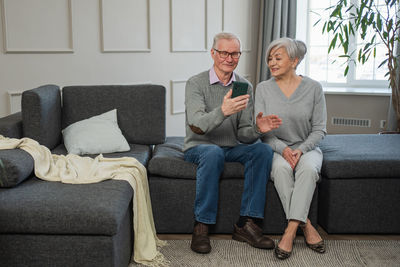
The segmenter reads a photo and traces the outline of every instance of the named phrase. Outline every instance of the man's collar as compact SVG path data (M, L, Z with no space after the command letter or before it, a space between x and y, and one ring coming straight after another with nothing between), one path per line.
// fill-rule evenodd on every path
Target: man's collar
M214 66L210 69L209 73L210 85L214 84L219 83L225 86L228 86L234 82L232 81L236 81L236 79L234 73L232 73L231 79L229 81L226 85L223 84L218 77L215 71Z

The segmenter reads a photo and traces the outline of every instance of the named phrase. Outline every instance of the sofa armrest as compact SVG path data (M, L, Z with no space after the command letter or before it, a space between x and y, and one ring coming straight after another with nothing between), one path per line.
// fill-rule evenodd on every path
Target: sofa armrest
M21 138L22 136L22 117L21 112L19 112L7 116L2 118L0 118L0 135L1 135L12 138Z
M60 88L55 85L46 85L23 92L21 101L22 113L22 120L23 136L31 138L39 142L40 144L52 149L61 143L61 95Z
M34 161L30 154L24 150L18 149L7 149L5 150L0 150L0 187L12 187L17 185L25 180L30 177L33 172L34 168Z

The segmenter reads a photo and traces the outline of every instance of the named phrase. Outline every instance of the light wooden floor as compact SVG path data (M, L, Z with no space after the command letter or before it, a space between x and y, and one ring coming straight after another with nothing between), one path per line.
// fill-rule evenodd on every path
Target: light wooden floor
M328 240L400 240L400 235L357 235L353 234L349 235L334 235L326 233L320 226L317 229L323 239ZM191 240L191 234L159 234L158 237L163 240ZM213 234L209 236L212 239L231 239L231 235L225 234ZM275 239L279 239L281 237L277 235L267 235L271 238ZM297 239L302 239L302 236L298 236Z

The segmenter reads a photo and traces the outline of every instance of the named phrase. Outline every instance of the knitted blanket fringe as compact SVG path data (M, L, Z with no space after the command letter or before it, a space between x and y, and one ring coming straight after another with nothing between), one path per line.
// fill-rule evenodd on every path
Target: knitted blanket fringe
M165 241L159 240L156 234L153 217L147 177L147 172L144 166L133 157L109 158L104 158L101 154L95 158L83 157L74 154L62 155L51 154L50 150L33 139L27 138L18 139L5 137L0 134L0 149L13 149L18 148L23 150L30 154L34 160L34 171L36 176L42 180L72 184L82 184L95 183L110 179L121 180L127 181L131 186L134 191L133 208L134 248L132 254L130 267L133 261L148 266L168 266L169 262L160 251L159 248L167 244Z

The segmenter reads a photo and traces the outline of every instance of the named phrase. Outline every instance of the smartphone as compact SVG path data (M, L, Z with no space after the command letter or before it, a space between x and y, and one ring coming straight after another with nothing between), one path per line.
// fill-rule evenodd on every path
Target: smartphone
M233 83L233 87L232 94L231 98L234 98L238 96L247 94L248 92L248 83L242 82L238 82L234 81Z

